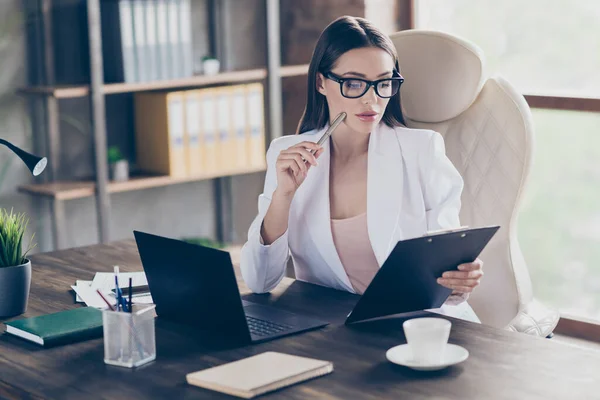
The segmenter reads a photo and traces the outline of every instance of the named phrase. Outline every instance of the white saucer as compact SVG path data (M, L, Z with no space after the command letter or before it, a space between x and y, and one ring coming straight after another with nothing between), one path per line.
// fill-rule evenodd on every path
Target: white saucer
M386 353L386 357L390 362L417 370L424 371L432 371L439 370L464 361L468 358L469 352L464 348L460 346L452 344L447 344L444 354L444 358L440 363L430 364L426 364L415 362L412 358L412 354L407 344L391 347Z

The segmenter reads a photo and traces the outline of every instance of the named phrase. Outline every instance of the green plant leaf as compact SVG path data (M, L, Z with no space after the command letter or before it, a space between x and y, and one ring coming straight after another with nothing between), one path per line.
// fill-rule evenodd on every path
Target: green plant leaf
M7 267L8 265L8 257L6 253L6 247L4 244L4 240L0 229L0 268L3 267Z
M108 148L107 153L108 163L111 164L121 160L124 159L124 158L119 148L115 146L112 146Z
M28 219L24 213L13 213L12 209L10 213L5 209L0 209L0 267L9 267L23 264L24 260L23 247L23 237L29 222ZM28 249L28 251L32 248L33 234Z

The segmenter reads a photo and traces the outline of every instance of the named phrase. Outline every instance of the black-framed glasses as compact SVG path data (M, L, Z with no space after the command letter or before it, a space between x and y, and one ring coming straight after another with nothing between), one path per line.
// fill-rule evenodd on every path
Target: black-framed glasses
M394 71L395 76L374 81L357 78L345 78L335 75L330 71L323 74L328 79L329 79L339 83L342 96L348 98L360 98L373 86L377 95L382 98L389 98L395 95L404 81L404 79L398 72Z

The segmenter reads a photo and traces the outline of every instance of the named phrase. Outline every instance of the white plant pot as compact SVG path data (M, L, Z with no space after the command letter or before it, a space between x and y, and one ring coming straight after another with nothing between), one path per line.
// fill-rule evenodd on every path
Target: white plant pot
M202 63L203 67L203 71L205 75L215 75L219 73L220 68L220 64L219 60L214 59L210 59L208 60L204 60Z
M121 160L114 163L110 164L110 179L113 181L127 181L129 178L129 165L127 160Z

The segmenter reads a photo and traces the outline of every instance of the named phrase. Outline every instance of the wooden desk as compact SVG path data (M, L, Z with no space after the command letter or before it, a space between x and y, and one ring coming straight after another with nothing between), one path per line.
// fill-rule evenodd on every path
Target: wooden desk
M470 358L460 365L435 373L420 373L386 362L385 352L388 348L405 342L399 318L349 327L343 326L343 320L356 301L357 296L286 279L272 295L248 295L248 299L273 304L289 310L309 313L334 322L326 328L257 345L233 349L216 349L190 329L165 323L157 319L157 361L133 370L105 365L103 361L103 340L99 339L47 349L5 334L0 336L0 398L104 398L169 398L173 399L230 398L224 395L187 385L185 381L186 373L271 350L334 361L335 370L333 374L270 394L266 398L378 399L383 398L424 399L582 399L599 398L598 375L600 368L600 353L567 346L553 341L495 329L461 321L454 321L450 341L465 347L470 351ZM140 271L141 265L133 240L32 256L33 278L29 307L25 316L34 316L76 307L70 286L77 279L92 279L95 271L112 271L112 265L120 265L122 271ZM240 288L247 293L247 288L241 283Z

